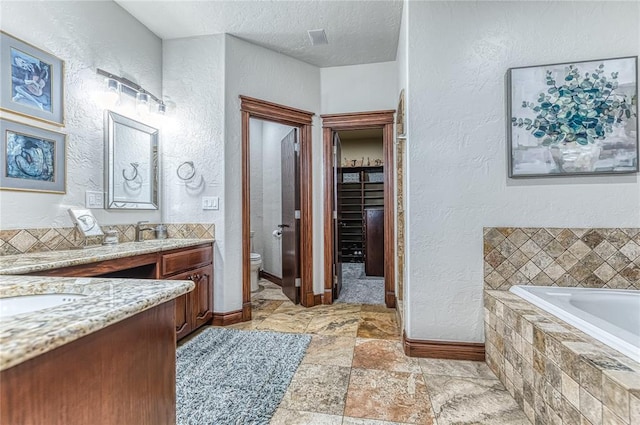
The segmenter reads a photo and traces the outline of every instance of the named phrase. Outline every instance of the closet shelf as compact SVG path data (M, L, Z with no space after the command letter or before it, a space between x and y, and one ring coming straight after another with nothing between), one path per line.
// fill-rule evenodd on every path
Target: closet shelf
M358 182L338 182L338 222L342 225L339 229L339 260L346 262L359 262L366 261L366 236L364 222L364 217L368 210L384 206L384 182L376 181L370 181L370 174L374 173L378 174L383 172L384 167L352 167L339 169L340 178L345 174L358 174ZM355 250L359 254L354 254Z

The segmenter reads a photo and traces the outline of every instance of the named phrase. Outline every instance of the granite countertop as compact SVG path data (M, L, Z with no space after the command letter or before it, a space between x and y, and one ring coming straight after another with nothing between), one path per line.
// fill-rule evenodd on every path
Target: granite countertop
M145 254L170 250L214 242L214 239L164 239L160 240L148 240L140 242L130 242L109 246L99 246L82 249L59 251L52 251L36 253L0 256L0 275L10 275L34 273L40 271L91 263Z
M6 369L28 360L141 312L185 294L194 288L194 282L179 280L154 280L95 278L70 278L23 276L0 276L0 298L24 295L51 293L66 293L87 295L71 303L37 311L6 317L0 317L0 370Z

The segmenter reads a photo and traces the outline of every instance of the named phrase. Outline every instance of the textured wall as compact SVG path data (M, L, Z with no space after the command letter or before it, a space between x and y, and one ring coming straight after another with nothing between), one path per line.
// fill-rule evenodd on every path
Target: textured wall
M281 141L293 128L288 126L252 118L250 122L250 138L251 142L250 151L251 187L250 193L251 199L251 229L255 232L253 242L253 251L262 255L263 270L278 277L282 277L281 241L272 236L272 233L282 221L282 206L281 195L282 191L281 172Z
M396 84L398 68L395 61L359 65L324 68L320 69L322 97L321 114L328 114L395 109L398 97Z
M251 229L254 233L252 244L252 252L263 254L263 237L264 193L263 176L264 172L263 165L263 120L251 118L250 123L250 225Z
M154 94L160 94L162 81L162 41L115 3L111 1L9 2L0 3L1 29L16 37L52 53L65 61L65 127L57 128L30 120L18 118L7 113L2 116L38 126L64 132L67 136L67 193L64 195L0 191L0 228L7 229L58 226L64 227L72 225L67 212L68 207L84 207L86 189L103 191L103 110L96 100L96 94L102 89L102 79L94 73L98 67L124 76L139 83ZM160 211L123 211L93 210L100 224L130 223L139 220L160 221ZM117 110L126 115L132 115L128 110ZM142 119L152 126L159 123ZM165 140L161 130L161 143ZM134 115L133 119L142 120Z
M635 2L582 2L578 8L573 2L411 2L409 6L409 85L408 200L409 314L408 337L419 339L482 341L482 244L482 226L545 227L638 227L640 223L640 188L637 175L621 176L531 179L511 180L507 178L507 160L505 144L505 72L510 67L640 54L640 4ZM598 31L584 22L597 22Z
M241 223L239 215L241 208L241 120L239 95L245 95L309 111L318 111L320 107L320 73L318 68L286 56L245 42L232 36L226 35L225 63L225 143L224 148L225 188L225 241L227 253L226 269L224 285L229 291L225 295L225 312L241 308L242 301L241 244ZM322 171L318 161L322 157L320 125L317 117L314 122L312 151L314 158L318 158L313 169L313 183L314 199L313 212L314 292L319 293L323 292L322 271L322 205L321 198L318 194L322 193ZM216 229L221 227L216 220Z
M367 165L368 158L372 166L374 165L374 160L378 159L383 160L383 151L382 134L380 134L380 139L342 140L341 143L341 156L340 160L343 165L345 165L345 158L349 161L355 159L359 161L364 157L364 165Z
M400 174L396 182L395 194L403 190L402 211L399 211L399 205L396 205L396 237L399 238L400 226L404 226L401 241L404 247L398 247L399 253L402 248L401 257L396 263L396 274L398 278L396 281L396 290L399 299L398 306L398 311L401 317L402 325L402 329L406 331L407 325L406 319L408 307L405 300L407 299L407 272L409 260L406 255L407 238L406 217L408 214L409 206L407 201L410 189L407 184L407 172L409 165L407 159L407 138L409 134L408 121L409 110L408 71L408 13L410 6L409 2L405 1L403 5L402 19L399 37L396 60L397 70L397 95L398 99L403 89L405 93L405 118L404 129L405 139L397 149L403 153L400 167L396 166L402 174L402 183L399 188ZM395 160L398 161L397 155ZM402 270L398 269L403 266Z
M164 221L182 223L188 222L215 223L217 227L214 264L214 311L219 312L231 311L225 305L225 272L227 260L225 255L226 229L225 223L224 146L224 35L210 36L186 39L168 40L163 43L163 91L177 104L176 115L166 121L163 151L163 202L161 206ZM196 169L196 176L192 181L184 182L177 177L176 169L185 161L193 161ZM219 196L219 210L202 210L202 196ZM239 209L233 218L239 221Z
M281 141L293 128L288 126L264 121L263 130L263 162L262 166L263 174L263 226L261 230L263 242L263 266L264 270L278 277L282 277L282 264L281 239L277 239L272 236L272 232L277 229L277 225L282 223L282 192Z

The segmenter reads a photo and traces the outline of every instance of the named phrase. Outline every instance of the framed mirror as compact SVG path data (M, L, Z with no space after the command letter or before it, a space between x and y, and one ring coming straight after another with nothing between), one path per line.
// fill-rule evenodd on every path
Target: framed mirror
M135 209L158 210L159 177L158 162L158 129L149 126L111 111L105 111L105 175L107 196L106 209Z

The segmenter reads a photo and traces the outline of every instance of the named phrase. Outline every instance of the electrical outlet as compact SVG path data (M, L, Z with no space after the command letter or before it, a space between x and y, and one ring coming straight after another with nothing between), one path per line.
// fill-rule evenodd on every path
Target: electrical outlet
M205 210L218 210L219 208L219 197L203 197L202 200L202 209Z
M85 208L98 209L104 208L104 196L103 192L95 191L85 191Z

